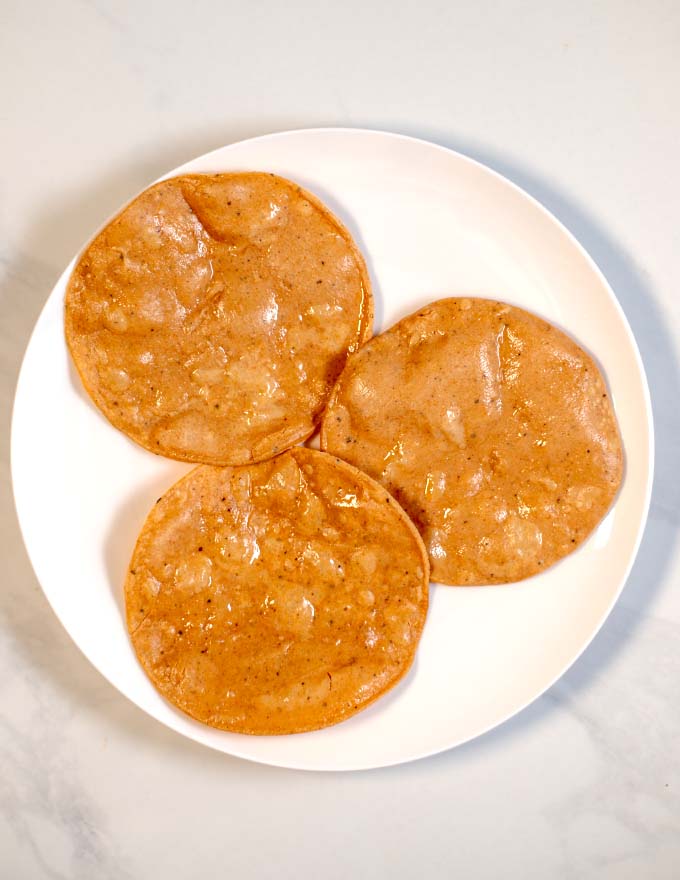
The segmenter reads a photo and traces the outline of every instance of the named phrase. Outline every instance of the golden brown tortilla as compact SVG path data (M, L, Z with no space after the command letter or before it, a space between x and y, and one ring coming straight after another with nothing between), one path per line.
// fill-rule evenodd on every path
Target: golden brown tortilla
M316 198L293 183L271 174L253 173L182 176L156 184L136 198L88 246L75 267L66 294L65 327L68 344L86 390L108 419L135 441L154 452L182 460L220 464L239 464L266 459L312 434L331 388L351 351L372 334L372 299L366 266L348 231Z
M622 477L622 449L616 420L603 378L593 360L574 341L548 323L519 308L484 299L447 299L437 301L403 320L353 355L334 389L322 422L321 447L368 472L396 497L420 530L429 552L433 580L452 585L472 585L518 581L543 570L575 549L601 521L616 493Z
M428 604L428 560L422 541L408 517L382 487L356 469L324 453L298 447L268 462L236 468L198 467L168 491L153 508L139 536L125 585L128 628L141 665L163 696L192 717L217 728L252 734L275 734L308 731L336 723L364 708L396 684L409 669L423 628Z

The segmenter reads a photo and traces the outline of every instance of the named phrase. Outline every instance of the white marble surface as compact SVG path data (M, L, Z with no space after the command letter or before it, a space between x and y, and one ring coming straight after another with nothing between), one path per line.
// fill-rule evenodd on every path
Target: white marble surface
M680 6L675 2L447 2L241 3L196 0L192 3L83 0L26 3L10 0L2 5L0 33L0 395L2 491L0 505L0 879L45 878L323 877L608 878L677 878L680 874L680 594L679 366L680 184L677 163L680 146ZM502 172L544 202L584 242L615 288L637 336L650 378L657 429L657 471L650 520L639 557L621 600L593 644L557 685L516 719L463 748L401 768L345 775L299 773L256 766L207 751L165 730L119 696L86 662L52 615L32 574L14 518L8 466L10 408L18 367L32 324L58 274L85 237L122 202L162 172L197 154L251 134L312 125L356 125L412 133L460 149Z

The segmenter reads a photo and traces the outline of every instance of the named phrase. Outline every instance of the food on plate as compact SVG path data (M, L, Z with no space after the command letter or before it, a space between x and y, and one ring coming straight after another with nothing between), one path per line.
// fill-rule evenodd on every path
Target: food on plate
M603 377L591 356L553 325L519 308L487 299L453 298L436 301L404 319L353 354L332 393L322 421L321 448L363 469L394 495L420 530L429 553L432 579L451 586L516 582L542 571L578 547L596 527L609 508L622 478L623 456L617 422Z
M66 339L86 391L111 423L145 448L171 458L213 464L242 464L267 459L311 435L317 424L331 388L349 354L371 335L373 314L371 290L365 263L349 232L317 198L286 179L264 172L179 176L155 184L136 198L92 240L77 262L68 285L65 304Z
M344 462L321 452L298 447L266 462L233 468L198 466L157 501L140 533L125 584L127 623L136 654L154 685L166 699L197 720L221 729L252 734L284 734L317 729L339 722L370 704L398 682L411 666L427 613L429 572L427 555L419 534L398 504L373 480Z

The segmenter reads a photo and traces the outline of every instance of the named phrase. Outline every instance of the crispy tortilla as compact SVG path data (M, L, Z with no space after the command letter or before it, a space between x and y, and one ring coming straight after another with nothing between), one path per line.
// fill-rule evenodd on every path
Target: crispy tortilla
M616 420L603 378L591 357L559 329L521 309L486 299L447 299L437 301L404 319L351 357L334 390L322 422L321 447L368 472L396 497L420 530L429 552L433 580L452 585L474 585L517 581L542 571L580 546L609 509L622 477L622 448Z
M267 459L312 434L332 386L351 351L372 334L372 299L366 266L348 231L316 198L291 182L265 172L180 176L151 186L126 207L87 247L73 271L66 294L65 326L68 345L86 390L111 423L148 450L181 460L219 464L240 464Z
M167 492L152 509L139 537L125 585L128 629L137 655L148 676L164 697L192 717L217 728L252 734L279 734L306 731L334 724L361 710L395 685L409 669L423 628L428 604L428 563L424 545L409 518L383 488L358 470L324 453L298 447L268 462L236 468L197 467Z

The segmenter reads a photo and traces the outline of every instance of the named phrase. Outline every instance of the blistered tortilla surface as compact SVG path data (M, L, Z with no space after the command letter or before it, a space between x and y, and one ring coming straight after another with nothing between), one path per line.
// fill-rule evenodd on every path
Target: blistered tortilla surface
M65 301L65 328L68 345L84 385L94 402L114 425L147 449L175 459L216 464L240 464L267 459L311 434L349 351L371 335L372 301L365 263L346 228L313 196L291 182L270 174L254 172L176 177L151 186L123 210L87 247L71 275Z
M596 527L612 503L622 477L622 449L616 419L603 377L592 358L569 337L545 321L521 309L487 299L442 299L407 317L351 357L332 394L322 425L321 447L366 471L394 494L420 530L429 553L433 580L452 585L474 585L517 581L540 572L578 547Z
M141 665L162 695L190 716L214 727L250 734L279 734L312 730L339 722L368 705L397 683L409 669L422 632L428 604L428 564L425 549L415 527L384 489L364 474L324 453L298 447L267 462L235 468L198 467L173 487L155 505L140 534L125 585L128 630Z

